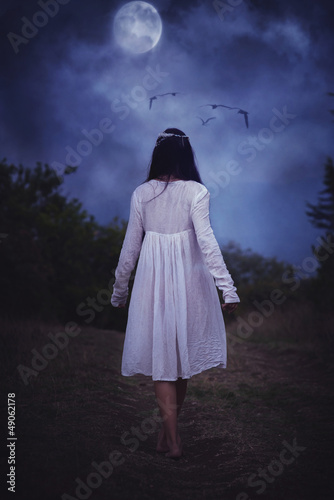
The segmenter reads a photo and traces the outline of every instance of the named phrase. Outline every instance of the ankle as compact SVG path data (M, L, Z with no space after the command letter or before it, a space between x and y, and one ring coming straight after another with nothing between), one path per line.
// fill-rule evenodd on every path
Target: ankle
M167 439L166 440L169 447L179 447L181 443L181 439L179 434L175 435L166 437Z

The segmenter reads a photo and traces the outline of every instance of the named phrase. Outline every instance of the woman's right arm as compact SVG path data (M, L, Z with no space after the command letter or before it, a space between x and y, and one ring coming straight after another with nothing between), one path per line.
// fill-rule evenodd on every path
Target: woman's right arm
M211 274L214 278L216 286L222 291L225 304L235 304L241 301L236 292L236 288L229 272L228 271L218 244L213 232L210 221L209 208L210 192L203 186L202 190L195 198L192 205L191 214L194 227L198 243L203 254L205 262ZM234 308L230 307L225 309L228 311L234 310L236 306Z

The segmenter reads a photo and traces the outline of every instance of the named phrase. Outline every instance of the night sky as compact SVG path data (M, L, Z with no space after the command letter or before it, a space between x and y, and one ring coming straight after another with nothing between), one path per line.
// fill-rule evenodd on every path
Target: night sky
M148 165L158 133L168 127L178 127L190 137L203 181L211 193L211 222L218 241L222 245L232 240L263 255L299 265L312 254L311 248L320 232L312 227L305 214L306 201L315 202L322 187L324 164L328 156L334 156L334 124L329 110L334 108L334 98L327 94L334 91L333 65L334 43L333 35L334 9L331 1L262 0L230 0L230 8L223 7L223 2L158 0L150 3L159 11L162 23L162 35L157 44L148 52L134 53L121 47L115 39L114 20L116 13L126 2L100 0L18 1L1 1L0 13L1 45L1 115L0 128L1 156L11 163L32 167L39 161L53 165L60 176L66 164L78 164L77 173L66 177L62 189L67 196L79 198L87 212L94 214L100 223L107 224L115 215L128 220L131 193L146 178ZM226 108L199 107L209 103L240 108L249 112L249 129L245 123L244 116ZM150 96L178 91L177 96L167 95L154 100L149 108ZM204 127L198 116L205 120L214 116ZM41 27L31 25L32 19Z

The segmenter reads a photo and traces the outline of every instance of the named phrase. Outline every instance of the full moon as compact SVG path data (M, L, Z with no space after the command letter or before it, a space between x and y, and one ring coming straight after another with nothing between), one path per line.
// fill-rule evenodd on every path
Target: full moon
M162 23L158 12L151 4L141 1L132 1L124 5L117 13L114 19L114 33L117 43L123 48L135 53L143 53L152 49L159 41L162 31Z

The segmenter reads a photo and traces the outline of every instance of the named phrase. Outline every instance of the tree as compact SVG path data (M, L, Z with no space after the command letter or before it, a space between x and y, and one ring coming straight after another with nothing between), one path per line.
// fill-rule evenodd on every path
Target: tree
M28 317L41 316L45 318L80 320L76 312L77 306L88 297L96 298L98 290L106 289L117 263L119 250L125 233L126 226L124 222L120 225L116 217L107 227L100 226L95 219L85 211L78 199L68 200L61 192L61 186L54 171L47 165L37 164L34 169L8 165L4 159L0 164L0 234L8 236L0 243L0 286L3 293L0 308L7 315L17 317ZM67 170L67 174L74 173Z
M323 244L324 250L321 252L313 247L314 254L319 261L318 277L314 284L313 293L313 298L319 307L326 310L332 310L334 301L334 293L333 289L334 277L334 253L332 249L334 248L334 167L332 158L328 158L325 168L324 178L323 182L325 187L320 193L318 199L318 204L306 203L309 210L305 212L309 218L313 226L325 230L325 236L323 239Z
M325 188L321 191L316 205L309 203L306 204L309 209L306 213L311 220L312 225L318 228L325 229L327 233L334 234L334 167L332 158L328 158L325 168L324 181Z
M278 261L275 257L267 258L249 249L242 249L238 243L232 241L222 247L222 253L228 269L237 287L239 295L243 304L251 304L255 300L260 300L267 299L272 291L277 288L282 289L287 295L288 289L282 281L283 274L291 267L288 264Z

